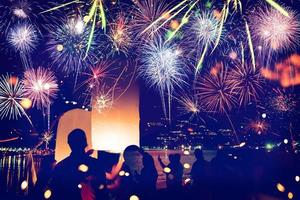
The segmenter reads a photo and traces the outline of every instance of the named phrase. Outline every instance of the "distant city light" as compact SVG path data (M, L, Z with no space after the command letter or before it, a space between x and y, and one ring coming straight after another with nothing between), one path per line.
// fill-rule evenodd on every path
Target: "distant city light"
M266 149L268 150L272 150L274 147L274 145L270 143L267 143L265 146Z

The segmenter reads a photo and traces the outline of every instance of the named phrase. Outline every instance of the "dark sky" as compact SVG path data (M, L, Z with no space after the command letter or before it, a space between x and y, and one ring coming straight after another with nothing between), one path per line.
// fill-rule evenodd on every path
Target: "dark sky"
M230 114L236 127L240 127L252 120L259 119L262 113L268 112L268 121L271 125L270 131L274 131L284 135L288 134L288 127L292 121L294 132L300 133L299 121L295 120L299 117L299 113L295 111L299 108L299 98L297 101L297 105L294 109L291 114L277 114L265 106L269 102L268 91L279 86L277 82L270 82L266 81L265 87L266 93L260 99L259 104L252 104L245 107L233 110ZM66 78L58 69L54 69L59 83L62 79L64 83L59 85L60 90L51 108L51 115L52 119L57 119L63 113L68 110L78 107L87 106L83 104L84 100L81 95L83 91L74 91L74 75ZM32 108L26 112L31 116L35 128L31 128L29 123L24 117L17 120L12 120L2 119L0 127L0 139L11 137L9 132L15 129L26 138L29 130L40 133L47 128L46 118L43 117L43 113L35 108ZM140 86L140 111L142 123L146 121L159 121L161 117L164 117L161 107L161 100L159 94L155 89L147 87L142 79L138 79ZM9 73L22 78L23 69L18 53L14 52L7 43L5 33L0 34L0 73L3 74ZM31 54L34 69L39 66L47 67L51 66L51 61L48 54L45 50L45 44L47 40L47 30L41 29L41 35L39 44L35 50ZM229 127L225 115L216 113L218 114L200 114L206 120L209 127L216 128ZM176 119L183 118L189 119L189 115L182 115L177 108L179 105L173 97L172 110L172 123L176 124ZM299 0L292 3L284 1L285 5L290 5L300 13L299 4ZM299 91L298 87L288 89L288 93L292 94L298 97ZM123 62L127 57L115 55L111 60L119 60L116 62ZM272 62L285 59L288 55L276 55ZM138 49L133 48L129 51L133 53L133 61L137 57ZM38 25L46 21L38 17L34 19ZM65 104L65 100L78 102L78 105ZM244 1L245 5L250 8L254 6L249 2ZM223 58L217 53L213 59L218 60ZM185 92L192 92L189 86L185 86ZM215 62L208 58L206 62L208 63ZM209 120L211 115L217 121ZM190 81L194 75L190 75ZM293 51L294 53L298 51L299 49ZM53 121L54 128L56 123ZM80 77L79 82L83 79ZM44 3L47 1L39 1ZM204 63L204 69L206 67Z

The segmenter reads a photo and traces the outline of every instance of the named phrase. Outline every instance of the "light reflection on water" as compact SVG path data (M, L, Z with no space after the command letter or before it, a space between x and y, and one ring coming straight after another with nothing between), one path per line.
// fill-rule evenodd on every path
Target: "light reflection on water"
M22 182L22 181L27 180L29 179L28 166L29 163L26 161L28 160L26 155L19 154L17 155L0 155L0 193L10 193L18 195L21 191L21 187L20 186ZM39 157L34 157L35 170L36 169L37 171L40 165L41 158Z

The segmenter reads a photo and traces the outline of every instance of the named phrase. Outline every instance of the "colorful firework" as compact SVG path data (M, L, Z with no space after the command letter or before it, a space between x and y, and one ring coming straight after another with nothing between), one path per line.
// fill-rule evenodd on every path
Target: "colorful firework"
M263 8L255 11L255 13L252 13L250 19L250 27L252 30L252 34L254 39L258 45L262 45L264 50L268 51L269 50L276 52L279 51L285 51L293 48L297 45L300 34L300 23L297 15L293 10L288 9L289 17L282 15L278 10L271 8Z
M0 29L1 33L7 33L10 28L18 23L23 22L28 22L32 20L32 18L36 17L36 14L32 11L35 6L36 2L32 1L22 0L14 0L10 1L1 1L0 4L0 18L1 22L0 25Z
M111 95L108 93L103 92L99 92L99 94L98 95L94 97L94 101L95 101L93 108L97 110L100 114L101 113L105 110L111 107L113 103L113 101Z
M22 84L17 77L15 77L8 75L2 75L0 78L0 115L1 119L5 118L12 119L17 119L23 115L28 119L31 124L32 124L21 103L25 98L23 90L23 86Z
M194 96L183 94L184 95L179 95L181 96L180 98L176 98L181 106L180 105L179 109L185 116L185 114L189 114L192 116L189 118L192 118L199 114L201 110L201 108L197 98Z
M294 112L297 105L297 102L294 96L294 95L288 93L280 89L274 89L272 90L274 93L270 99L270 101L268 101L270 105L270 109L274 110L277 113L282 113L280 114L288 113L286 114Z
M155 36L162 35L166 32L167 29L165 25L159 26L157 24L153 25L152 24L158 19L162 16L167 19L168 15L167 13L169 5L164 1L148 0L143 0L141 1L134 1L135 5L136 5L135 9L133 13L132 27L134 32L136 33L137 38L142 38L147 40L149 37L152 38ZM149 28L147 27L152 26Z
M218 36L218 32L220 21L220 20L216 18L212 11L211 12L207 11L201 12L203 11L197 11L195 15L192 18L191 24L190 27L190 34L192 39L189 39L194 42L196 38L198 49L203 49L206 44L211 45L215 42Z
M88 56L86 58L85 56L89 35L88 31L85 30L89 28L84 25L81 17L80 16L67 20L67 23L54 26L52 31L49 35L49 40L47 43L47 49L53 62L53 65L64 72L69 73L75 72L76 76L80 72L84 70L96 60L97 60L97 50L101 46L94 41L91 45Z
M218 41L222 40L223 32L224 34L223 27L220 23L222 22L217 18L215 16L212 11L210 12L206 11L201 13L198 10L194 16L193 16L192 20L189 31L190 30L189 39L193 46L194 46L196 39L196 51L200 53L198 53L197 57L199 57L196 69L198 71L201 67L202 64L204 60L204 58L208 50L208 48Z
M38 106L36 107L40 109L42 108L46 108L51 104L51 100L55 97L58 90L58 87L56 79L54 73L44 68L40 67L36 68L38 69L28 69L24 74L24 78L23 82L24 86L24 95L31 99L33 103L33 106Z
M181 58L181 50L177 47L168 43L166 45L160 37L154 40L147 43L143 46L141 59L142 65L139 70L140 76L144 78L147 83L150 87L155 87L158 89L162 99L163 107L164 112L167 117L164 96L166 92L168 96L168 100L169 108L170 109L171 97L172 92L175 86L182 87L180 86L186 82L184 80L187 76L185 65ZM170 118L170 110L169 111L169 120Z
M128 53L128 49L133 46L133 42L131 29L129 25L129 22L124 13L120 13L115 21L109 24L110 30L109 32L110 38L113 44L113 51L125 53L123 54L127 55Z
M203 76L201 75L196 84L197 84L196 89L198 98L203 104L204 109L211 112L220 112L222 113L231 110L235 106L237 102L234 91L233 92L231 86L229 83L229 75L225 68L222 63L213 68L217 71L215 72L211 71L210 75L208 73Z
M80 75L84 77L84 81L79 84L76 89L78 92L81 88L85 88L85 92L84 94L85 98L84 103L89 102L90 102L92 96L96 93L96 96L100 88L104 86L104 84L109 82L113 82L115 79L112 75L111 70L114 70L114 63L112 62L106 61L102 61L92 67L86 72L82 72Z
M10 45L15 48L16 51L24 54L28 54L29 53L36 47L38 40L37 32L34 26L33 26L29 24L25 23L23 24L18 24L13 28L11 30L8 35L8 38L7 38Z
M51 131L47 131L43 133L41 139L41 141L45 143L45 148L48 149L48 146L54 135L53 134Z
M260 120L254 120L256 121L251 121L247 127L247 129L251 130L258 134L259 135L263 134L264 132L265 134L269 127L269 124L264 121Z
M263 88L262 84L263 80L260 73L260 70L256 70L251 66L245 63L243 64L239 63L237 64L236 64L234 68L228 72L228 78L227 82L230 86L233 93L237 95L237 99L240 106L244 105L245 106L253 101L257 101L260 95L261 93L262 95Z

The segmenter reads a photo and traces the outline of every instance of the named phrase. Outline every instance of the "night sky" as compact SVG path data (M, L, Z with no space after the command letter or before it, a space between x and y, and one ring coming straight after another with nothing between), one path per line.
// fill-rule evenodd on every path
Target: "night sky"
M82 107L90 109L89 102L90 95L87 91L87 86L77 87L86 80L84 73L88 73L88 68L79 72L76 78L76 72L65 73L50 58L49 43L51 32L55 31L55 26L63 22L66 15L70 18L79 15L83 16L89 7L89 3L84 4L67 6L59 10L43 14L38 14L44 10L68 1L54 1L49 2L41 0L32 6L32 15L28 21L24 20L8 19L10 15L3 11L8 7L2 5L11 5L8 1L0 3L0 23L5 21L10 20L6 27L1 27L0 42L0 73L13 75L22 79L24 71L24 65L21 61L19 53L8 42L7 37L10 29L19 23L31 23L39 29L37 45L30 53L32 68L42 66L54 72L57 79L59 90L51 106L51 122L53 131L55 134L58 119L60 115L69 110ZM281 141L283 138L290 137L291 131L295 139L300 139L300 122L299 118L300 98L300 85L295 84L289 87L282 87L279 81L262 78L261 86L263 88L256 101L252 100L245 105L232 108L228 113L238 134L244 134L249 133L253 134L253 140L265 137L271 140ZM195 116L191 117L192 113L182 112L182 106L178 100L185 95L193 96L196 91L192 89L196 82L194 68L197 63L199 55L198 51L191 53L195 42L185 38L184 34L189 32L189 23L179 33L172 43L184 46L184 53L180 59L184 59L186 72L185 82L180 88L175 86L172 94L170 127L175 126L178 121L183 119L206 125L208 129L214 130L231 127L224 112L205 112L205 105ZM258 6L271 7L263 1L243 1L243 15L230 9L230 16L224 26L224 36L216 50L211 53L212 48L210 48L203 62L201 71L196 76L207 76L215 64L223 61L230 70L234 62L229 59L228 53L236 49L240 58L239 41L244 42L247 49L247 37L242 17L249 18L254 15ZM97 24L94 39L97 47L95 51L96 59L91 65L95 65L103 60L114 63L115 68L108 72L115 77L124 65L128 64L129 69L121 79L127 79L133 71L135 65L138 70L143 63L141 50L144 42L131 41L133 44L126 53L120 52L113 52L113 47L107 39L110 32L109 25L106 36ZM13 145L24 144L31 146L36 141L39 135L47 129L46 112L33 107L25 111L34 123L32 128L24 116L17 120L1 119L0 134L0 139L5 139L17 136L21 136L25 142L18 142ZM161 97L157 87L150 87L147 81L141 76L136 76L134 81L140 85L140 112L141 124L152 121L160 121L165 117L162 107ZM276 64L282 62L294 54L300 54L299 37L294 46L283 51L257 56L257 65L273 69ZM108 24L116 18L118 12L123 11L128 20L134 20L133 9L135 4L130 1L116 0L114 5L111 1L105 1L105 9ZM280 1L297 13L295 20L300 20L300 1ZM257 121L262 121L267 124L266 128L260 136L255 134L250 124ZM208 9L207 3L200 3L196 9L221 10L223 3L217 0L212 2L212 6ZM287 108L280 109L275 105L276 99L280 98L280 92L285 97ZM245 50L246 63L251 63L251 58L249 50ZM297 68L291 76L296 76L300 68ZM255 50L258 45L257 41L253 37ZM184 13L177 16L179 22ZM176 1L172 1L171 5L176 5ZM30 136L30 132L38 135ZM266 118L261 117L265 112ZM135 32L129 36L134 37ZM120 87L125 85L122 81ZM71 104L74 100L76 105ZM297 30L299 36L300 29Z

